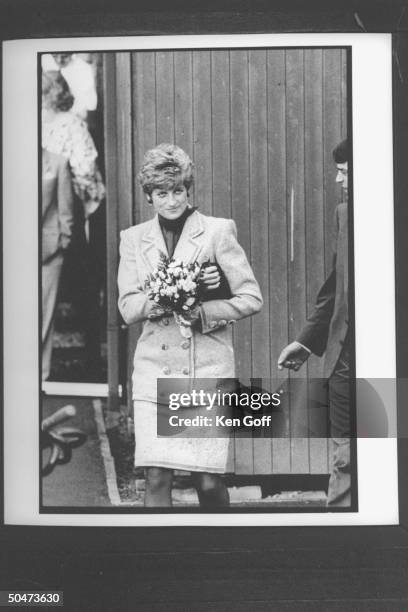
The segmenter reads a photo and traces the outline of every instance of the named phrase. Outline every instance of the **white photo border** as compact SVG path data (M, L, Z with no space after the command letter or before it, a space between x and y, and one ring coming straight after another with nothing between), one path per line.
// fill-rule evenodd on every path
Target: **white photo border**
M207 525L238 526L295 526L399 525L397 439L357 439L359 511L350 513L192 514L39 514L38 465L39 450L38 309L38 140L37 71L38 53L54 51L110 51L170 48L295 47L352 46L354 218L356 377L373 379L396 378L395 324L392 96L392 67L391 34L282 34L57 38L3 42L3 211L4 345L4 522L11 525L112 526L193 526ZM373 469L381 456L381 470Z

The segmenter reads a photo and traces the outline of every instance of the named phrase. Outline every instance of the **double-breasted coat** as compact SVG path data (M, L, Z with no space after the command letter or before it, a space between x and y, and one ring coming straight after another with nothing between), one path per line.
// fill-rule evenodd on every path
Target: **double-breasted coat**
M138 341L134 357L133 386L133 398L157 402L157 378L233 378L235 374L235 364L232 337L232 324L238 320L256 313L261 309L263 303L260 289L244 251L237 241L236 225L233 220L207 216L195 211L187 218L173 256L186 263L196 261L202 263L207 260L219 264L229 284L231 295L230 299L217 299L204 302L201 306L201 331L194 330L191 340L183 337L173 317L154 318L154 304L144 292L144 281L158 264L160 251L167 252L157 215L152 220L129 228L121 232L120 261L118 276L119 298L118 302L120 313L127 324L144 322L143 331Z

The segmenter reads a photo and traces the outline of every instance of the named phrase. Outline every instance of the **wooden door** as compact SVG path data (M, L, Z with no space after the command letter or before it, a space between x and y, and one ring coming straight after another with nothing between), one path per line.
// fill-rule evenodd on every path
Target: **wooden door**
M266 302L260 315L237 323L234 334L238 370L240 377L287 378L287 373L278 373L276 363L280 351L300 330L331 264L333 216L340 195L336 187L332 150L347 133L346 70L346 50L337 48L311 49L260 49L149 51L107 54L106 63L107 153L108 208L112 219L108 229L110 249L110 324L113 352L110 358L110 375L117 389L119 356L125 349L118 346L118 317L116 309L117 232L130 224L147 220L152 213L135 178L146 150L161 142L174 142L186 150L194 159L196 179L192 199L203 213L232 218L237 222L239 241L247 252ZM326 438L304 439L297 436L310 416L306 410L288 406L285 422L285 438L254 440L236 436L229 468L236 473L328 473L328 451ZM127 348L127 380L130 380L131 360L139 328L129 329ZM319 377L322 371L322 360L312 356L307 365L308 376Z

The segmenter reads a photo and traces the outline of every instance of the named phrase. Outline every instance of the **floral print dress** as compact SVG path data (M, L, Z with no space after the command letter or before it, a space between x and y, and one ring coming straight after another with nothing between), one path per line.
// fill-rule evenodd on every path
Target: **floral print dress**
M100 172L97 165L97 153L94 142L85 122L77 116L70 112L59 112L51 122L42 121L42 147L50 152L61 155L68 159L72 177L74 191L83 203L85 219L96 211L105 195L105 189Z

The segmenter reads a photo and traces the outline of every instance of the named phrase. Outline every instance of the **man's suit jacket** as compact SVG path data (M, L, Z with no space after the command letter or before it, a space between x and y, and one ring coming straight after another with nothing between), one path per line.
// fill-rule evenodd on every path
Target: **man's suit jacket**
M235 378L235 366L231 324L238 320L256 313L262 308L262 298L260 290L244 251L237 241L236 227L233 220L210 217L196 211L187 218L173 256L185 263L196 261L203 263L208 260L219 265L228 283L232 297L228 299L215 299L204 302L201 307L202 331L194 330L190 341L183 338L173 317L154 319L153 310L154 304L147 296L144 290L144 283L148 276L158 264L160 251L167 252L157 216L151 220L121 232L120 252L121 256L118 275L119 297L118 305L123 318L128 325L144 321L143 332L138 342L134 357L133 398L156 401L156 378Z
M348 234L347 203L342 203L336 209L336 251L334 257L333 269L318 293L315 308L297 339L301 343L317 355L321 356L325 352L324 376L328 378L332 374L345 342L348 329Z
M44 264L51 260L60 250L68 247L71 239L73 222L73 199L72 182L67 160L62 156L55 154L43 149L42 162L42 263Z

